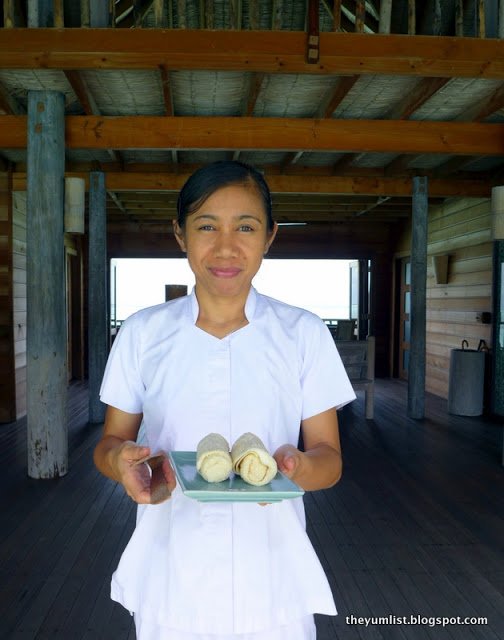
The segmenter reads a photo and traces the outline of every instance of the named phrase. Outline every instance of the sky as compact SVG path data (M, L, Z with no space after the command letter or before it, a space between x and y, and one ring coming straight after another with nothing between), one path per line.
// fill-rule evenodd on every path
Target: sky
M349 318L349 260L283 260L265 258L253 284L259 292L290 304L308 309L323 318ZM134 312L142 308L165 302L165 284L187 284L189 293L194 284L194 277L185 258L179 259L115 259L111 262L116 265L117 309L116 319L123 320Z

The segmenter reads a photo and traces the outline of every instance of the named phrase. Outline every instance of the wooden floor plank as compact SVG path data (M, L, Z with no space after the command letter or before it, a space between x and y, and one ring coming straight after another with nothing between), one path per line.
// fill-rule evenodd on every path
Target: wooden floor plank
M447 414L446 401L426 394L426 419L415 421L406 416L406 385L389 379L376 381L375 418L366 421L362 397L339 412L344 465L343 479L333 488L305 496L308 531L329 580L340 613L337 617L317 616L318 640L499 640L504 637L504 472L500 463L502 423L494 417L467 418ZM31 640L135 640L134 621L127 611L110 600L110 578L134 527L135 507L121 488L100 476L92 465L92 451L101 427L87 424L87 385L80 383L70 388L68 410L70 469L66 477L52 481L33 481L26 476L26 420L3 426L0 430L0 507L3 516L0 538L0 638ZM437 616L486 616L487 625L430 626L429 620ZM423 616L422 624L391 624L400 617ZM368 619L367 623L352 622L351 616Z

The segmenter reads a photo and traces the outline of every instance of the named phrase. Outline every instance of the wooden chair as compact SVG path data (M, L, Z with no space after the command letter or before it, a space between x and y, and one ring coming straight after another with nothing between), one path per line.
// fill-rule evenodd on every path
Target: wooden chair
M374 414L374 390L375 368L375 340L374 336L368 336L367 340L339 340L335 342L346 371L354 390L359 390L363 389L365 392L365 415L367 419L372 419Z

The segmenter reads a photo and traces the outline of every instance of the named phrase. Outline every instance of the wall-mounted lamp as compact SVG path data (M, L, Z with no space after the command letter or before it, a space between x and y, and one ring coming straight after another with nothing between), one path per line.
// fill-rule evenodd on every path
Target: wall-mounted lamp
M449 254L443 254L441 255L436 255L432 256L433 265L436 284L447 284L448 280Z
M64 222L64 228L66 233L84 234L85 230L85 182L84 178L68 177L65 180L65 199Z

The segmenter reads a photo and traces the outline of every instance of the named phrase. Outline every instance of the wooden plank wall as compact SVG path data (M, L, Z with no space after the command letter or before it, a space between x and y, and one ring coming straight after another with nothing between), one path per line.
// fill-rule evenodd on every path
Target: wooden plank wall
M427 294L426 390L444 398L448 397L449 364L451 348L461 348L462 340L466 339L473 350L477 348L481 339L491 346L492 326L481 322L481 313L492 311L492 251L491 228L491 204L489 199L454 199L429 210ZM448 271L448 283L436 284L432 256L449 254ZM399 240L398 255L408 255L411 232L409 228Z
M13 272L13 296L14 318L14 331L13 335L15 358L15 374L16 420L26 414L26 330L27 308L26 285L26 192L13 192L13 245L12 250Z
M0 422L9 422L16 419L15 402L14 371L13 326L12 248L13 239L12 212L10 189L10 173L0 172L0 179Z

